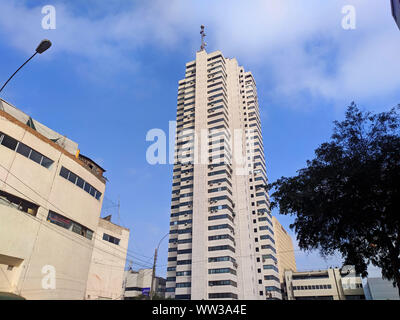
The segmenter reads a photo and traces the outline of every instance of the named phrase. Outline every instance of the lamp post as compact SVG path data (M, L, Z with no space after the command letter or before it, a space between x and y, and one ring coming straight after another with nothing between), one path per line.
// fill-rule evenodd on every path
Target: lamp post
M396 23L400 30L400 0L391 0L391 4L392 12L393 17Z
M154 284L156 268L157 256L159 247L163 239L169 235L169 231L167 234L163 236L159 242L157 247L155 250L153 266L152 273L151 285L150 294L150 300L153 300L154 290Z
M52 44L50 40L44 39L46 40L42 40L36 49L34 54L19 67L4 84L1 88L0 90L0 94L2 91L8 83L15 75L18 71L24 67L37 53L41 54L51 47Z

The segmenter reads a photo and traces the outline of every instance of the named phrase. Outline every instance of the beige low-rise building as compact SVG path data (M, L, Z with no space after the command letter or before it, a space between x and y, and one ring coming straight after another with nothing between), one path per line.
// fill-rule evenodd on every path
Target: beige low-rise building
M361 278L355 271L354 267L346 267L342 268L331 268L326 270L295 272L288 270L284 273L285 277L286 297L289 300L363 300L365 297Z
M137 271L131 270L126 271L125 273L124 292L125 290L124 299L129 300L134 299L141 295L148 296L150 295L152 275L152 269L150 268L148 269L141 269ZM165 295L166 279L159 277L155 277L153 283L155 295L162 297L166 296Z
M10 104L0 99L0 291L18 294L28 299L84 299L89 270L102 204L105 187L104 169L88 158L80 155L78 144L41 124Z
M129 238L129 229L122 227L111 222L111 216L99 219L99 223L97 229L97 233L98 237L95 238L93 251L88 279L86 293L86 299L91 300L122 300L124 295L123 285L124 279L124 272L126 260Z

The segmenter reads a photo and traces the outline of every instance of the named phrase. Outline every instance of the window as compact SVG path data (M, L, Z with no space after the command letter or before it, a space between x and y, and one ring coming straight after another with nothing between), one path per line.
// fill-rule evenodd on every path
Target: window
M62 167L60 171L60 176L65 177L63 178L68 179L69 171L64 167Z
M236 263L236 260L233 258L229 256L221 256L219 257L212 257L208 258L208 262L215 262L230 261L234 263Z
M219 280L217 281L209 281L209 286L225 286L227 285L237 287L237 283L235 281L229 280Z
M277 271L275 272L279 272L277 267L276 267L273 265L263 265L263 269L266 270L271 269Z
M177 254L188 254L192 253L192 249L181 249L183 250L179 250L178 249Z
M92 240L93 236L93 231L78 223L68 218L61 215L50 210L47 219L47 221L57 225L71 231L80 235L87 238L87 239Z
M277 292L281 292L281 289L277 287L273 286L266 286L265 289L267 293L270 292L274 291Z
M186 288L191 287L191 282L187 282L183 283L176 283L176 288Z
M103 240L107 241L114 244L119 245L120 239L117 238L112 236L105 233L103 235Z
M41 164L42 156L41 154L32 149L29 157L30 159L39 164Z
M1 143L4 146L14 151L15 151L16 147L17 147L18 141L13 138L10 137L1 133L2 137L3 137Z
M222 224L220 225L208 226L208 230L216 230L223 229L227 228L228 229L232 232L234 232L234 231L233 227L228 224Z
M76 183L78 176L71 172L69 174L68 180L73 183L76 184Z
M234 242L235 242L234 238L231 235L227 234L222 234L224 235L219 235L209 236L208 239L210 241L217 240L228 239Z
M78 186L83 189L84 187L85 182L82 178L78 177L76 184Z
M219 245L221 246L216 246L208 247L208 251L214 251L225 250L229 250L233 252L235 252L235 249L232 247L228 245Z
M30 148L24 144L20 143L19 144L17 150L17 152L26 157L29 157L30 151L31 153L31 148Z
M2 204L15 208L20 211L36 216L39 206L33 203L13 195L0 190L0 205Z
M216 269L209 269L208 272L210 274L215 274L226 273L230 273L236 275L236 271L234 269L228 268L218 268Z
M0 132L0 143L4 146L24 156L25 157L30 159L46 168L48 168L53 164L53 160L50 159L46 157L40 153L34 150L28 146L22 143L11 137Z
M266 280L270 280L279 281L279 278L275 276L271 275L268 275L264 276L265 281Z
M190 294L188 295L175 295L175 299L178 300L189 300L191 299L191 295ZM174 292L173 290L172 292Z
M209 293L209 299L214 299L231 298L236 299L238 298L237 294L231 293Z
M50 159L44 156L43 156L41 164L43 167L48 168L53 164L53 161Z
M60 171L60 176L68 180L85 191L98 200L100 200L102 193L97 190L84 180L75 174L64 167L62 167Z

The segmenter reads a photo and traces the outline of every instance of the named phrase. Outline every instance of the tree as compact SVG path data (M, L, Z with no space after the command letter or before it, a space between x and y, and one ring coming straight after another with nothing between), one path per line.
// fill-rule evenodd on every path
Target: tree
M400 139L399 131L400 127L399 105L388 112L376 114L360 110L353 102L346 112L345 120L341 122L335 121L333 134L330 141L322 144L315 151L315 159L307 162L307 167L297 171L297 175L292 177L282 177L267 187L273 191L271 207L278 207L280 214L295 216L295 222L289 226L296 232L301 250L319 250L322 256L328 256L340 251L345 264L355 265L356 269L363 277L367 276L368 263L381 268L383 277L393 282L400 292Z

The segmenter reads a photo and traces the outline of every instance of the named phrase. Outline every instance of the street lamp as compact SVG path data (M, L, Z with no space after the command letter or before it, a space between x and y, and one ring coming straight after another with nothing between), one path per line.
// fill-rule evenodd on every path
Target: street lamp
M22 65L18 68L4 84L1 88L0 90L0 94L4 88L8 83L22 67L24 67L37 53L41 54L51 47L52 44L50 40L44 39L46 40L42 40L36 49L34 54Z
M154 291L154 284L156 268L157 256L160 244L161 244L162 240L168 236L169 234L169 232L163 236L159 242L157 247L155 250L153 266L152 275L151 286L150 293L150 297L151 301L153 299Z
M393 17L396 23L400 30L400 0L391 0L391 4L392 12Z

